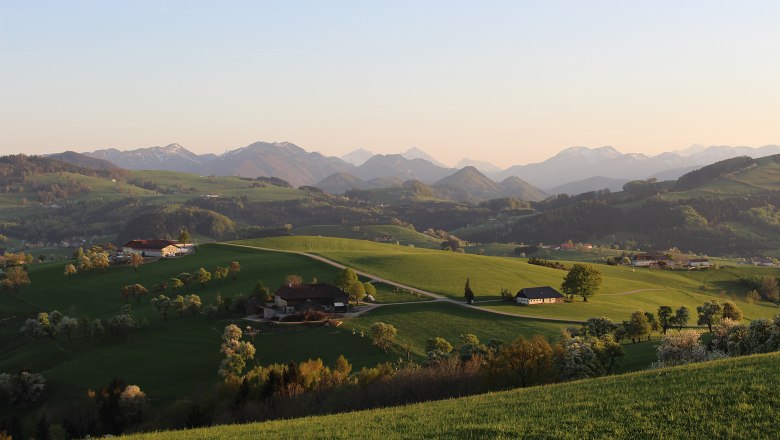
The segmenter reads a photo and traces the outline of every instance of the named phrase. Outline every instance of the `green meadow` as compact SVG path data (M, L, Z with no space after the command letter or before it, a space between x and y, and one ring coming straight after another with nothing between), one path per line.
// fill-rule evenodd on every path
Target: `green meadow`
M709 300L735 300L747 318L772 317L780 311L776 306L766 302L751 304L745 301L746 288L739 283L739 277L751 275L780 275L780 270L745 266L728 266L702 271L677 271L602 265L597 266L602 273L603 281L600 292L586 303L577 297L575 302L555 305L523 307L499 302L499 292L503 287L515 292L524 287L549 285L558 288L566 275L566 271L528 264L525 259L474 255L355 240L323 237L275 237L237 242L245 245L313 253L380 277L459 300L462 298L465 281L469 279L478 301L490 301L476 305L511 313L538 317L574 320L584 320L594 316L607 316L614 320L624 320L635 310L656 311L659 305L669 305L676 308L685 304L695 315L695 307Z
M348 438L365 439L440 438L505 439L581 439L585 438L636 439L705 439L709 438L740 439L777 438L780 434L776 413L780 403L780 354L772 353L580 381L500 392L447 400L343 414L259 423L137 435L129 438L149 440L186 439L228 439L287 437L302 439Z
M89 389L105 384L115 376L139 385L156 401L170 401L192 392L197 386L213 384L218 378L216 371L221 358L219 347L223 328L234 320L222 318L207 318L203 316L178 316L173 311L166 322L150 303L150 298L143 298L138 306L132 299L133 315L143 326L136 335L123 342L106 337L98 340L83 336L80 330L74 333L70 341L62 334L54 340L47 338L31 339L18 333L26 318L35 316L37 312L58 310L69 316L107 319L118 313L124 303L120 298L121 286L138 282L148 287L185 271L193 272L202 266L212 271L217 264L225 266L234 260L240 261L242 269L236 280L213 281L204 287L194 286L191 293L200 295L204 306L213 303L218 293L225 297L249 293L259 279L273 290L280 285L287 274L294 273L308 279L332 280L336 274L336 269L302 256L215 245L203 245L195 255L143 265L136 271L129 267L117 267L67 278L62 273L65 262L30 265L31 285L22 288L20 299L6 294L0 296L0 373L29 368L46 376L55 402L81 396ZM299 361L319 357L331 363L342 353L358 367L373 365L391 358L347 329L274 326L263 329L254 339L258 363ZM250 322L242 321L238 325L245 326Z

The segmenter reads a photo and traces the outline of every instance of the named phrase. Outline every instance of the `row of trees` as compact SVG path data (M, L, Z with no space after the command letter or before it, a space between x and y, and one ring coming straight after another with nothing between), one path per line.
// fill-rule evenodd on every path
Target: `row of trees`
M108 319L99 319L91 320L85 316L78 318L68 316L56 310L50 312L39 312L36 317L26 319L19 332L33 338L47 337L55 341L59 335L65 335L68 340L72 339L73 334L81 330L83 337L100 338L107 335L119 340L123 340L130 336L140 325L133 316L131 306L127 304L120 309L120 313Z
M356 304L366 296L376 297L377 293L375 286L369 282L364 283L360 281L355 271L350 268L345 268L337 275L334 281L334 284L349 295L351 300L355 301Z

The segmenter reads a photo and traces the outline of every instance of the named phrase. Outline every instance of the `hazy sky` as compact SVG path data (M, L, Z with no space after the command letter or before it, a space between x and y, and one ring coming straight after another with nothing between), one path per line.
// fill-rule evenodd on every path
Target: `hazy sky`
M196 152L221 152L257 141L291 141L306 149L337 156L360 147L382 153L399 152L416 145L451 165L464 156L489 160L503 166L545 159L564 147L612 145L621 151L651 154L696 145L761 145L780 142L780 1L770 1L427 1L211 1L0 1L0 153L36 153L116 147L122 149L179 143Z

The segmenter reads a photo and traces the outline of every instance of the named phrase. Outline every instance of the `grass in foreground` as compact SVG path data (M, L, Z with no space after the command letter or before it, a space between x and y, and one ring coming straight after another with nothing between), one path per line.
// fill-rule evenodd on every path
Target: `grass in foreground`
M345 414L173 432L165 432L133 436L129 438L154 440L171 439L224 439L294 437L299 439L328 438L496 438L571 439L594 438L629 439L707 439L712 438L737 439L777 438L780 434L775 408L780 407L780 354L772 353L609 377L426 403Z

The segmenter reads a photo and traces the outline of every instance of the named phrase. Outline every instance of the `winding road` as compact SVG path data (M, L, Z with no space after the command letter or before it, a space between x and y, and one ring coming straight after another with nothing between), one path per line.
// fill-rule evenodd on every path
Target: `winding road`
M471 309L493 314L518 318L557 322L572 323L583 323L584 321L571 319L557 318L518 314L497 310L478 307L454 300L445 296L406 285L390 280L362 271L354 269L355 273L376 282L380 282L434 298L434 301L428 302L445 302ZM278 252L298 255L318 261L340 269L344 269L348 266L344 265L319 255L298 251L284 250L254 246L243 245L230 243L220 243L220 245L238 247L273 252ZM378 307L395 306L409 304L421 304L417 302L409 302L407 303L373 304L374 307L368 308L360 313L364 313Z

